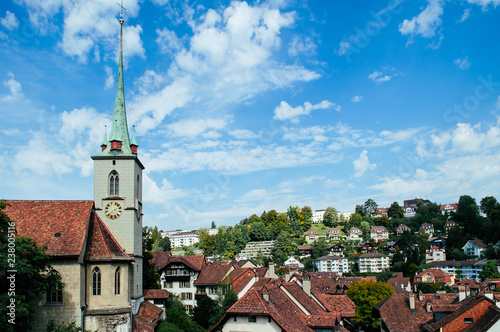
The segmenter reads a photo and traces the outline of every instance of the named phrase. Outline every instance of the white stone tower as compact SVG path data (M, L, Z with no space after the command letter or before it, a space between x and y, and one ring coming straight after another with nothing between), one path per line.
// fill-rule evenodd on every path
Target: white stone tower
M125 103L123 73L123 58L122 41L124 20L121 18L119 65L116 99L111 130L108 140L106 132L101 148L101 153L91 157L94 162L94 199L96 211L123 249L135 259L133 270L130 276L130 294L134 307L134 315L140 301L135 301L142 297L143 288L142 275L143 262L142 249L142 172L144 168L138 157L138 145L134 137L130 140L127 122Z

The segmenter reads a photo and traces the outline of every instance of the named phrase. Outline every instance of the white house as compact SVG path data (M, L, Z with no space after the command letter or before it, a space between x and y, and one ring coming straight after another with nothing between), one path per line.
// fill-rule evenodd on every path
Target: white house
M487 249L487 245L481 240L476 238L475 239L469 240L462 248L463 251L467 254L472 256L476 258L484 258L484 254L482 252Z
M348 231L348 234L346 238L347 240L356 241L361 241L363 233L359 228L353 227Z
M426 252L426 263L429 263L435 261L445 261L446 259L446 252L444 248L441 248L437 246L433 246L428 250Z
M367 253L360 256L358 263L360 273L373 272L378 273L384 271L382 270L386 268L390 268L389 256L381 253Z
M323 210L316 210L312 212L312 223L315 224L321 223L323 222L323 218L326 211L327 210L321 209Z
M167 235L169 238L171 242L171 247L173 248L187 246L193 246L194 244L199 242L199 239L197 231L181 231L183 232L178 232L174 234L169 234Z
M318 272L337 272L341 277L343 273L349 272L348 259L344 257L336 256L322 256L322 257L315 259L315 265Z
M370 235L372 240L377 241L382 241L389 238L389 233L387 229L383 226L372 226L370 230Z

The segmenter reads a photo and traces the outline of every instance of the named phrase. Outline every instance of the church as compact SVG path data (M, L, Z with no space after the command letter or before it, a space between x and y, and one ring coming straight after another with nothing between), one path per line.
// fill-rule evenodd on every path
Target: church
M51 257L52 273L59 274L64 285L61 289L43 294L37 301L32 331L45 331L48 321L53 320L57 325L74 322L85 330L128 332L133 330L133 322L144 300L142 276L142 172L144 168L138 157L138 145L134 136L130 139L126 116L123 73L123 19L121 18L119 66L115 107L109 137L105 134L100 153L91 157L94 163L94 200L82 201L55 201L7 200L8 205L5 211L9 218L16 223L17 237L31 237L40 246L45 246Z

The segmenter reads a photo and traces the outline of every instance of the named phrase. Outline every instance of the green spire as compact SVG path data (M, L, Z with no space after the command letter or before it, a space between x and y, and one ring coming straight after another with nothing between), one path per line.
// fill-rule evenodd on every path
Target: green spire
M121 150L111 150L110 148L111 144L107 144L107 148L98 155L112 156L121 155L134 155L131 150L130 145L130 141L127 122L125 103L125 101L123 71L123 26L124 21L121 17L120 22L121 26L120 31L119 65L115 105L112 124L108 142L117 141L121 142Z
M102 146L108 146L109 142L107 138L107 126L105 126L105 132L103 141L101 145Z

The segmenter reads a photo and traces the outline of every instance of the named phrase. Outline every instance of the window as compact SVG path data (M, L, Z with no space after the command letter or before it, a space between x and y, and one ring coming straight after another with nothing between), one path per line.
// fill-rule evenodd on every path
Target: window
M256 323L257 321L257 317L255 316L249 316L248 318L248 322L251 323Z
M181 300L192 300L192 294L190 293L181 293Z
M101 295L101 272L99 268L97 267L96 266L93 270L92 275L92 294L95 295Z
M165 288L173 288L173 282L169 281L166 281L165 284Z
M464 323L467 324L472 324L473 322L473 318L464 318Z
M179 286L181 288L189 288L190 286L190 282L188 281L180 281Z
M49 304L61 304L63 303L62 298L62 285L58 285L55 289L48 289L46 295L46 303ZM48 277L52 275L56 275L60 276L58 272L53 270L46 276Z
M120 276L121 268L119 267L118 267L115 272L115 295L120 294L120 281L121 283Z
M109 195L114 195L118 196L119 194L119 176L117 172L116 171L112 171L109 176Z

